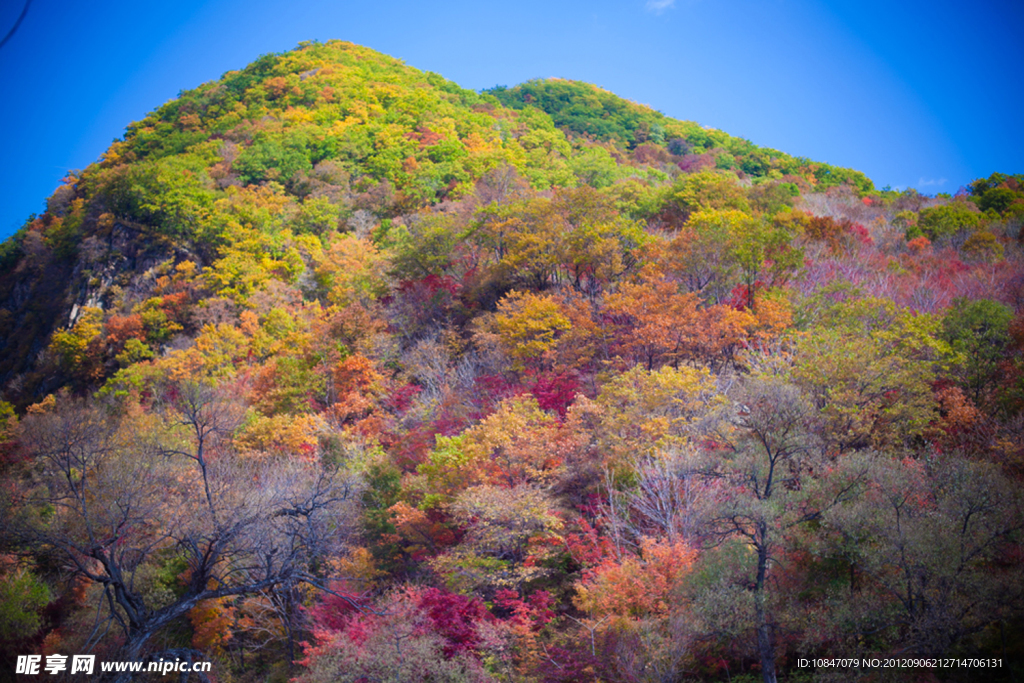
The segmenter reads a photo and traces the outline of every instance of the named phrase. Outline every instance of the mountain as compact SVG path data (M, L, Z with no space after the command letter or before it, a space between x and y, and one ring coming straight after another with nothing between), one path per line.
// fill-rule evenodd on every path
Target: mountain
M876 190L864 174L789 155L634 104L589 84L553 79L475 92L362 47L332 40L269 56L181 95L128 128L96 164L68 177L36 218L0 247L0 675L61 663L54 652L95 653L100 661L204 662L225 680L647 681L805 678L800 658L826 662L899 653L991 663L992 680L1010 680L1023 653L1024 451L1024 177L994 173L951 197Z
M682 172L725 168L753 181L784 179L801 187L822 189L850 181L863 193L872 185L861 173L801 160L689 122L677 121L586 84L552 80L478 93L365 48L334 41L324 44L307 44L290 53L264 56L246 68L186 92L128 128L97 163L71 178L49 199L47 210L0 247L0 358L0 385L13 381L52 390L56 380L38 377L38 358L53 330L73 324L87 306L110 307L118 287L133 286L138 276L164 260L189 258L206 267L243 242L240 230L251 230L259 246L280 258L286 251L279 232L320 237L339 227L394 218L471 196L481 176L506 164L538 191L584 184L603 189L625 181L646 188L661 186ZM258 196L275 203L269 214L241 215L238 204Z

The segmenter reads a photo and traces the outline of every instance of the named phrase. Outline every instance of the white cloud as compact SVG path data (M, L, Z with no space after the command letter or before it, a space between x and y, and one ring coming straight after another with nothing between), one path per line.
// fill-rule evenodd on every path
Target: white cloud
M947 182L947 178L933 179L926 179L922 177L919 181L917 185L918 187L941 186Z
M647 0L646 7L648 10L659 14L665 10L673 7L676 0Z

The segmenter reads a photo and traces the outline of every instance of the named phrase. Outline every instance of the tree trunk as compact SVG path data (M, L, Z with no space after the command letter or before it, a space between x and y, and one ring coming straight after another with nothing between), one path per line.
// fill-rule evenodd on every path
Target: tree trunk
M757 638L758 650L761 661L762 674L764 683L777 683L774 656L774 650L768 620L765 589L768 558L768 547L765 543L757 547L758 559L758 564L755 588L755 603L757 627ZM762 539L766 535L762 533Z

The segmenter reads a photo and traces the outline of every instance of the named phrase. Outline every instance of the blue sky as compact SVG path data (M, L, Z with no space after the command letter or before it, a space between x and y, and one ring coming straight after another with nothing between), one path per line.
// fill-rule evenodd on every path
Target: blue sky
M88 166L132 122L182 91L246 65L262 54L289 50L304 40L342 39L365 45L475 89L552 76L588 81L680 119L692 120L792 154L864 171L880 186L914 187L925 193L947 192L993 171L1024 173L1024 81L1018 71L1024 60L1024 5L1018 2L951 3L942 1L690 0L521 0L515 3L340 0L178 0L161 4L119 0L91 3L33 0L24 23L0 52L0 128L4 163L0 164L0 238L11 234L32 212L40 212L67 169ZM5 34L22 9L23 0L0 0L0 34Z

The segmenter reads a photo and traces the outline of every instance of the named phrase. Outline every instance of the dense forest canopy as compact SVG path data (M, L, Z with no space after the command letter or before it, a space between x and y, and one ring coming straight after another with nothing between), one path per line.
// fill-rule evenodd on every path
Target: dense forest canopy
M1023 479L1024 475L1024 176L995 173L948 197L879 190L862 173L793 156L629 102L589 84L551 78L476 93L358 45L305 43L187 92L130 126L97 163L69 174L46 207L0 248L0 647L7 676L19 655L93 652L100 660L212 660L218 681L556 681L881 680L884 672L800 668L800 657L971 657L999 663L989 681L1024 675ZM974 670L919 670L940 680L971 680Z

